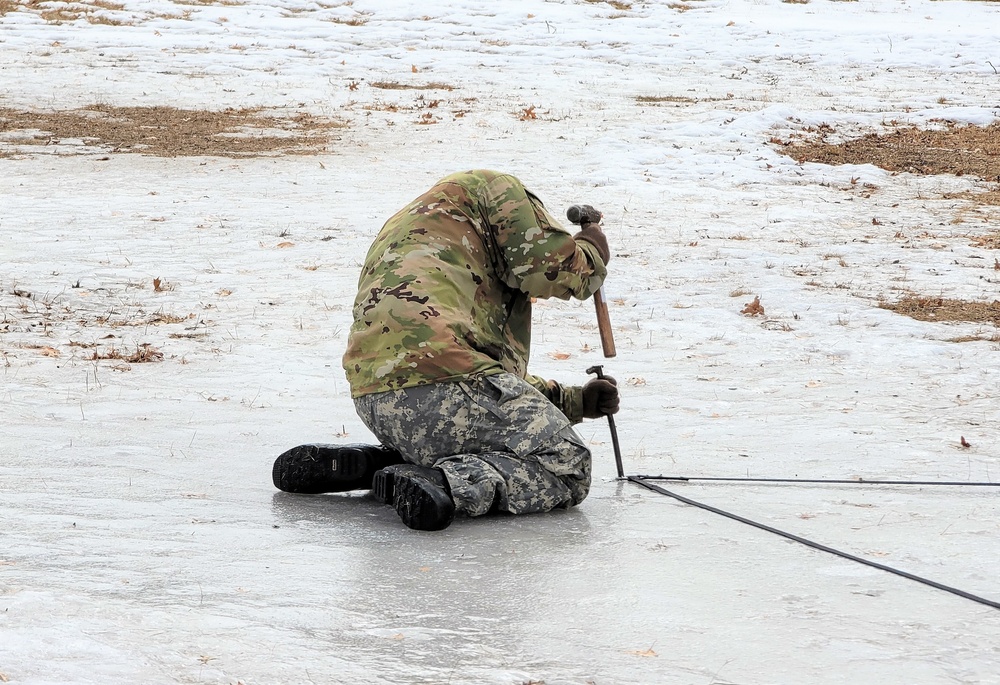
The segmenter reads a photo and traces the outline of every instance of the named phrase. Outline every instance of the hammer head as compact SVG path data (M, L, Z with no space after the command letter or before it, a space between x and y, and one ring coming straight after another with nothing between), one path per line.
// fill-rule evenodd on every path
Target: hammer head
M582 225L588 223L599 223L603 216L601 212L590 205L573 205L567 209L566 215L568 220L573 224Z

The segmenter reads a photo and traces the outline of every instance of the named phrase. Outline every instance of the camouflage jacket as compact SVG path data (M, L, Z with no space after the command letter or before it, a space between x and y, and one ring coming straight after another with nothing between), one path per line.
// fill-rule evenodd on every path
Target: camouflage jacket
M432 383L461 380L475 374L513 373L528 380L575 422L582 420L582 396L579 387L568 387L527 374L531 327L531 298L587 299L602 285L607 269L596 249L588 243L575 241L516 178L495 171L477 170L447 176L388 220L369 249L361 274L353 312L354 318L343 363L354 397Z

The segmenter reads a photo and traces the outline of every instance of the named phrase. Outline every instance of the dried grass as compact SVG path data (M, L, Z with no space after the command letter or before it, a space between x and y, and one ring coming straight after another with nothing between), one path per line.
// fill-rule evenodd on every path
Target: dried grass
M617 10L628 10L632 8L631 3L623 2L616 0L587 0L585 1L591 4L606 4Z
M639 103L646 104L673 103L695 103L699 101L694 98L683 96L668 96L636 96L635 100Z
M447 84L436 82L421 84L407 84L391 81L377 81L369 84L371 87L386 90L441 90L452 91L456 88Z
M323 20L333 23L351 26L363 26L370 20L365 16L356 16L358 17L346 18L328 18Z
M932 131L906 125L886 134L869 134L859 138L839 143L829 143L829 137L836 132L832 127L824 125L808 131L815 137L811 140L797 143L774 140L787 155L800 162L813 162L833 165L850 164L872 164L891 172L906 172L924 175L937 174L972 175L991 183L1000 183L1000 122L984 127L940 122L943 128ZM949 195L985 204L1000 204L1000 189L995 188L985 193L965 193Z
M143 343L136 346L135 350L130 352L126 350L112 346L106 350L100 351L95 350L90 358L91 361L106 360L120 360L129 363L149 363L162 361L164 357L163 353L158 350L148 343Z
M971 246L980 248L991 249L1000 249L1000 232L997 232L973 238Z
M47 112L31 112L0 107L0 134L34 131L40 131L17 141L21 144L52 145L65 138L81 139L88 145L109 148L114 152L134 152L164 157L197 156L249 157L270 154L316 154L325 150L328 140L325 132L347 126L342 121L318 118L301 112L289 117L264 116L259 109L246 108L217 111L180 109L171 107L115 107L108 105L92 105L78 110Z
M170 0L175 4L194 6L239 6L245 4L236 0Z
M893 303L880 303L879 307L922 321L941 322L968 322L989 323L1000 327L1000 299L989 302L909 295Z

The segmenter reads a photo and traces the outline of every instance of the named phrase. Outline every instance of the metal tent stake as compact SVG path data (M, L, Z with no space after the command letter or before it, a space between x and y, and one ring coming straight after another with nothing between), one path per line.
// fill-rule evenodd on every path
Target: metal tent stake
M618 479L624 478L624 472L616 426L613 415L608 414L607 416L613 445L617 471ZM587 369L587 374L596 374L597 378L604 379L603 365L595 365Z

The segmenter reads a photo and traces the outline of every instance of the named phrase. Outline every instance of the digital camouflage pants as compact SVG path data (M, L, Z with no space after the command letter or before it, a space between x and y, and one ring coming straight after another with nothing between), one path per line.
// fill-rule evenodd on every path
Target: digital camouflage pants
M579 504L588 495L591 479L591 454L564 414L535 388L514 374L505 373L367 395L354 399L358 415L384 446L396 448L407 462L440 469L445 475L458 512L477 517L492 510L518 514L540 512Z

